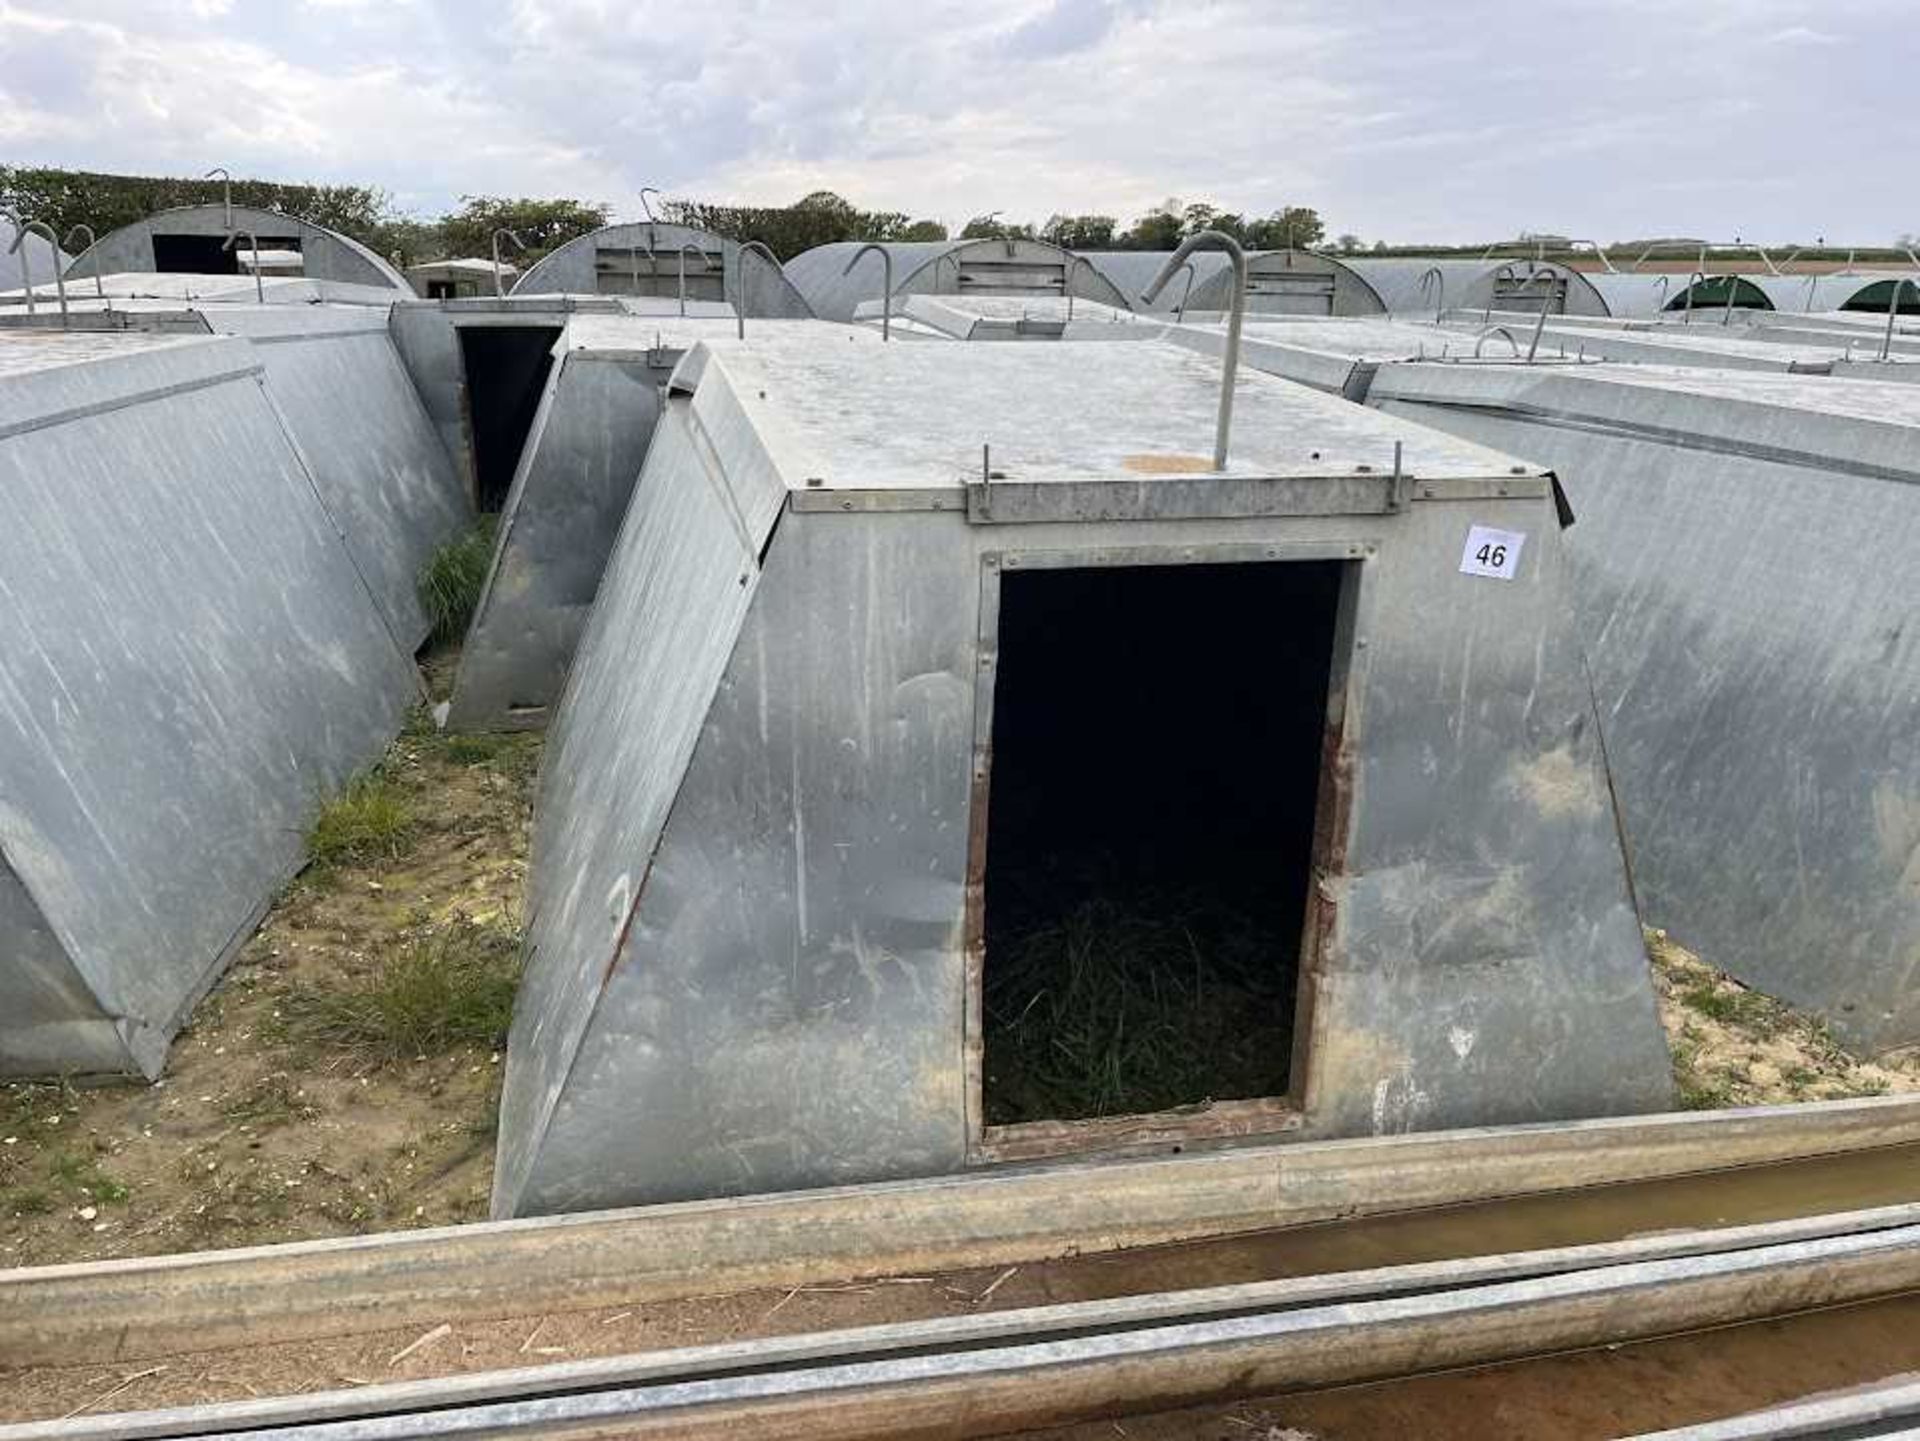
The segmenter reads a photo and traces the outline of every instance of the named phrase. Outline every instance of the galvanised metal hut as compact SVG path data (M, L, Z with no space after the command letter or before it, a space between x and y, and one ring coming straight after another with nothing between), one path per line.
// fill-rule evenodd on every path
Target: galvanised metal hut
M295 440L291 409L333 405L336 426L358 425L353 392L285 400L276 392L289 379L265 339L0 330L0 518L10 539L0 558L0 1027L0 1074L158 1073L169 1041L301 859L306 831L323 797L384 749L419 690L411 656L344 532L365 520Z
M1608 364L1573 368L1384 366L1373 382L1371 404L1554 467L1579 518L1566 547L1638 892L1649 918L1741 980L1823 1015L1849 1043L1878 1050L1920 1040L1920 689L1920 396L1911 387L1847 380Z
M748 317L809 319L813 312L776 263L737 242L701 228L651 221L606 226L559 246L527 269L511 289L518 295L615 295L725 303Z
M1177 1148L1242 1135L1336 1136L1661 1109L1670 1103L1669 1066L1610 803L1570 601L1553 479L1536 467L1257 373L1236 386L1229 459L1212 466L1221 375L1214 360L1164 345L858 345L805 330L758 344L702 343L682 359L548 740L531 865L526 972L509 1045L494 1206L505 1215L920 1175L1107 1148ZM1146 1028L1157 1062L1130 1048Z
M500 516L494 556L461 653L446 724L455 731L541 728L558 698L658 422L665 384L686 351L703 337L751 344L807 326L839 336L844 343L879 344L875 332L814 322L755 321L749 326L730 318L583 314L568 315Z
M850 322L863 302L880 300L888 291L888 276L895 298L914 294L1005 296L1026 299L1063 298L1068 294L1122 309L1131 309L1131 300L1082 256L1045 242L1031 239L982 239L958 241L890 243L877 247L885 255L862 255L860 242L838 242L815 247L785 262L786 273L820 319Z
M69 262L66 273L70 286L99 274L150 273L235 276L242 274L241 255L257 242L261 249L299 252L302 276L309 281L334 281L395 291L394 299L414 294L404 276L376 252L348 236L301 219L246 206L212 204L165 209L109 233ZM241 237L229 245L229 236L237 233Z
M1507 311L1537 313L1543 306L1550 314L1609 315L1606 302L1584 274L1561 265L1525 260L1428 259L1419 257L1351 257L1343 263L1369 284L1389 314L1400 316L1453 309Z

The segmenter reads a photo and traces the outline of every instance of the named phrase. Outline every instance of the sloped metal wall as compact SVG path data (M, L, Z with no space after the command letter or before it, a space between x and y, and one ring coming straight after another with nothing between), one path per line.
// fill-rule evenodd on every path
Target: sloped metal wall
M1872 1049L1920 1042L1920 676L1920 392L1866 382L1604 366L1565 371L1391 366L1375 378L1373 404L1555 467L1579 519L1568 536L1581 622L1639 891L1647 917L1741 980L1823 1015L1847 1043Z
M268 396L256 350L241 340L9 333L0 339L0 523L11 538L0 558L0 912L8 927L0 954L0 1072L159 1070L167 1042L299 859L307 827L322 797L383 748L417 690L412 664L394 639Z

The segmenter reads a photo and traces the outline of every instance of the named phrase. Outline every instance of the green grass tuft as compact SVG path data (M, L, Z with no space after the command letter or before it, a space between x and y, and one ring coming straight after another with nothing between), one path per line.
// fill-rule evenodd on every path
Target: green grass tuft
M418 593L432 625L429 642L438 646L462 640L481 595L492 557L497 517L483 514L468 531L439 547L429 559L419 578Z
M415 835L416 823L410 803L400 785L376 769L356 777L336 796L324 804L308 838L308 851L312 861L320 865L395 859L405 854Z
M282 1002L282 1022L291 1039L387 1062L445 1053L464 1046L495 1047L505 1039L518 979L519 939L513 934L458 919L451 924L405 944L365 977L335 985L307 987L289 994Z

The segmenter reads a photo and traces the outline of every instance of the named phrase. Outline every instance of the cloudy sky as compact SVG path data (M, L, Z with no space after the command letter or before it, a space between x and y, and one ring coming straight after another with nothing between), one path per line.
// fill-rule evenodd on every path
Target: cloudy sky
M381 185L413 212L439 213L463 193L574 195L635 215L639 186L700 198L782 203L816 188L954 223L991 209L1041 221L1054 210L1133 215L1171 196L1259 214L1289 203L1317 206L1333 230L1392 240L1476 240L1541 229L1583 238L1657 234L1877 243L1920 228L1919 148L1920 33L1914 0L1144 0L258 0L0 0L0 162L193 175L219 163L242 175Z

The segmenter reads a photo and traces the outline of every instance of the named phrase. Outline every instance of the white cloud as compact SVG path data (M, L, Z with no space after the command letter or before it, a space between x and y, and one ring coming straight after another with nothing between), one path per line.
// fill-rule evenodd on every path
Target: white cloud
M782 5L746 0L641 7L627 0L305 1L282 7L201 0L177 8L120 0L0 0L0 141L8 161L196 174L221 163L238 173L379 184L419 210L442 209L461 193L571 194L635 215L640 185L714 199L779 202L828 187L862 203L958 221L993 208L1040 220L1053 210L1134 215L1170 195L1258 214L1292 202L1317 205L1334 228L1396 239L1488 239L1531 226L1602 235L1736 231L1785 239L1817 230L1872 241L1920 225L1878 173L1877 156L1913 137L1904 96L1912 55L1900 0L1830 0L1816 13L1797 0L1624 0L1604 8L1562 0L1459 0L1444 11L1377 0L934 0ZM1875 135L1872 149L1833 143L1847 132Z

